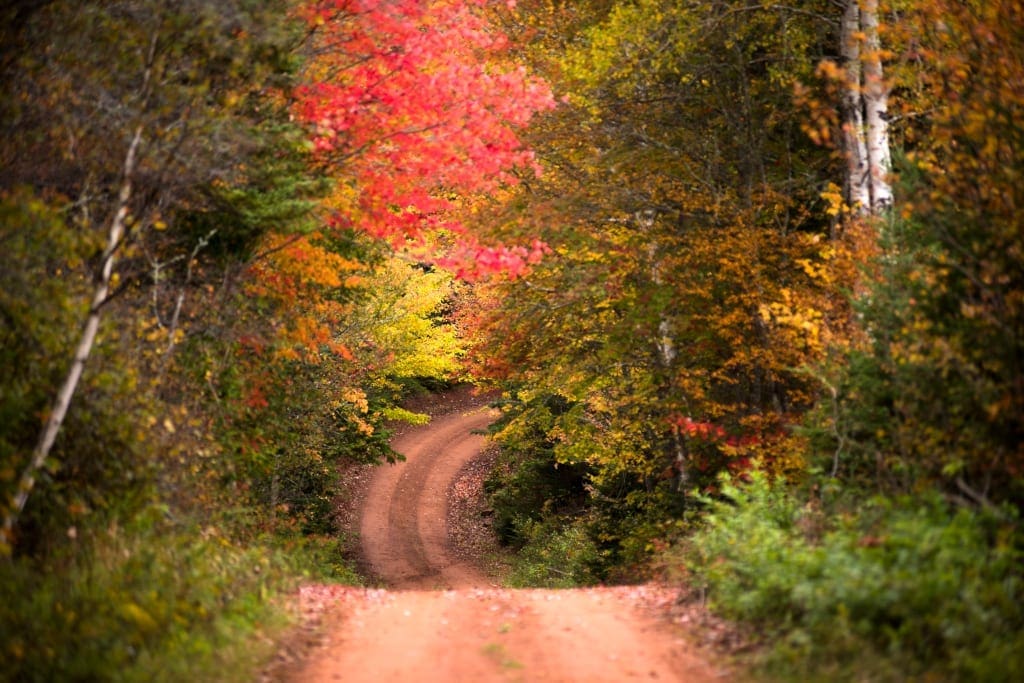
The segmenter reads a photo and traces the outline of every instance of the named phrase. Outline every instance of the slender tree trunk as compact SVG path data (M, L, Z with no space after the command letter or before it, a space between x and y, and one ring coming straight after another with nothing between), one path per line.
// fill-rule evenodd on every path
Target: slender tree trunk
M43 467L66 416L69 406L95 342L100 322L102 307L107 298L117 250L124 236L137 153L141 141L142 129L141 123L136 129L127 151L123 164L123 175L116 206L108 229L108 241L104 251L99 280L93 295L91 305L68 372L52 404L29 462L22 473L10 508L5 516L3 531L7 543L13 543L13 530L35 484L37 474Z
M861 15L861 26L865 36L864 73L864 101L867 131L867 147L870 171L871 197L871 209L873 214L878 214L888 209L894 203L889 177L891 170L891 161L887 117L887 102L888 92L884 81L878 20L878 0L863 0Z
M843 142L847 159L847 173L845 188L847 202L861 215L879 214L891 206L893 199L888 177L891 169L887 116L887 90L884 80L878 24L878 0L847 0L841 22L840 39L840 51L847 77L843 103Z
M866 214L871 208L869 162L865 137L862 95L862 72L860 45L857 35L860 30L860 8L857 0L848 0L841 23L840 44L840 53L846 73L846 86L843 99L844 119L842 129L843 144L847 160L847 173L845 185L846 200L858 213Z
M663 311L660 315L655 343L658 360L666 373L670 372L677 354L672 321ZM649 235L651 240L647 247L652 283L658 287L664 285L660 265L659 246L653 235L654 217L638 212L637 221ZM677 490L684 493L688 480L688 461L686 445L677 428L673 428L672 437L673 455L677 472Z

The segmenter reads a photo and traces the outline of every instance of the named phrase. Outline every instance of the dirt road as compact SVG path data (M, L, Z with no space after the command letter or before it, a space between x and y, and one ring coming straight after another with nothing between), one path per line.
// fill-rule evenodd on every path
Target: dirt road
M291 680L307 682L385 683L390 682L611 682L637 680L704 682L722 680L722 674L701 658L666 624L641 607L658 598L658 587L608 587L574 590L511 590L492 586L479 569L459 559L446 540L447 489L463 464L478 456L485 439L476 433L495 417L484 407L463 405L458 410L436 417L429 425L408 431L396 439L393 446L407 457L406 463L379 468L370 484L360 522L363 551L372 571L389 589L332 588L330 600L336 605L324 643Z
M484 444L484 437L479 434L496 417L484 405L436 417L426 427L409 431L393 440L392 447L406 457L406 462L380 468L373 477L364 503L360 526L360 535L363 553L372 573L393 589L444 589L487 585L484 576L474 567L463 563L448 549L446 520L448 504L447 493L449 485L463 466L479 454Z

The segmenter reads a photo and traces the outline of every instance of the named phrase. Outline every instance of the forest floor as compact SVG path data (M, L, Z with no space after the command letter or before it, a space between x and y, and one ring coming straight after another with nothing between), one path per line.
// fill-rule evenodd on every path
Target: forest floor
M317 630L271 678L305 683L414 681L587 682L642 680L703 682L727 680L728 672L700 642L708 640L707 624L696 630L689 622L702 619L681 603L678 588L655 584L558 590L500 588L498 581L502 567L501 554L490 532L481 485L493 456L480 433L495 417L483 398L463 389L437 397L421 408L435 415L429 425L404 429L393 438L394 448L406 456L406 462L352 472L347 506L343 504L342 524L358 530L365 573L383 587L373 588L309 585L299 594L303 611Z

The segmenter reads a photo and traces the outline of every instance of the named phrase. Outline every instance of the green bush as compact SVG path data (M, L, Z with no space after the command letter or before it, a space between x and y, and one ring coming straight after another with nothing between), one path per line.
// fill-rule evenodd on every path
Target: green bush
M745 488L726 482L722 489L728 500L712 502L705 526L689 541L687 555L694 577L707 588L714 608L730 618L753 623L775 643L766 660L770 669L789 677L903 680L918 677L958 680L1019 680L1024 670L1024 580L1019 528L1010 514L948 509L938 497L907 500L873 499L856 511L842 510L826 518L814 504L802 501L758 472Z
M512 570L506 581L511 587L567 588L598 583L594 568L599 559L599 554L582 521L564 527L564 520L558 520L558 524L529 521L522 522L520 532L526 543L514 556Z
M45 566L23 557L0 565L0 631L5 634L0 650L4 661L0 680L28 682L86 680L123 681L251 680L261 663L272 653L274 635L289 624L289 611L275 597L294 588L308 565L351 582L355 575L339 561L337 547L304 539L303 546L277 547L271 538L239 544L211 526L169 528L165 522L153 523L152 516L163 514L159 510L132 529L108 528L75 540L65 554L47 559Z

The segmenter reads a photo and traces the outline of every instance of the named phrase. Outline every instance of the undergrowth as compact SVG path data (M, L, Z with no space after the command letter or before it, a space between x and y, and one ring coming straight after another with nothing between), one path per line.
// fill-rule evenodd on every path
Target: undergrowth
M902 499L872 498L823 510L820 499L804 500L780 485L770 485L765 475L756 472L748 485L723 484L725 500L707 501L711 510L702 529L686 542L684 554L693 581L708 591L711 607L728 618L753 624L767 644L757 670L771 678L786 680L904 681L909 680L995 681L1022 680L1024 667L1024 577L1019 522L1009 510L987 511L949 508L939 496Z
M583 524L579 522L563 527L557 524L524 520L518 530L526 543L511 557L512 568L505 582L512 587L569 588L594 584L598 581L593 569L598 560L598 551Z
M43 567L33 560L18 558L0 563L0 631L4 632L2 681L250 681L271 655L277 639L295 620L285 596L310 574L347 583L359 581L341 559L337 541L306 538L299 542L270 538L236 540L223 535L215 527L158 522L84 533Z

